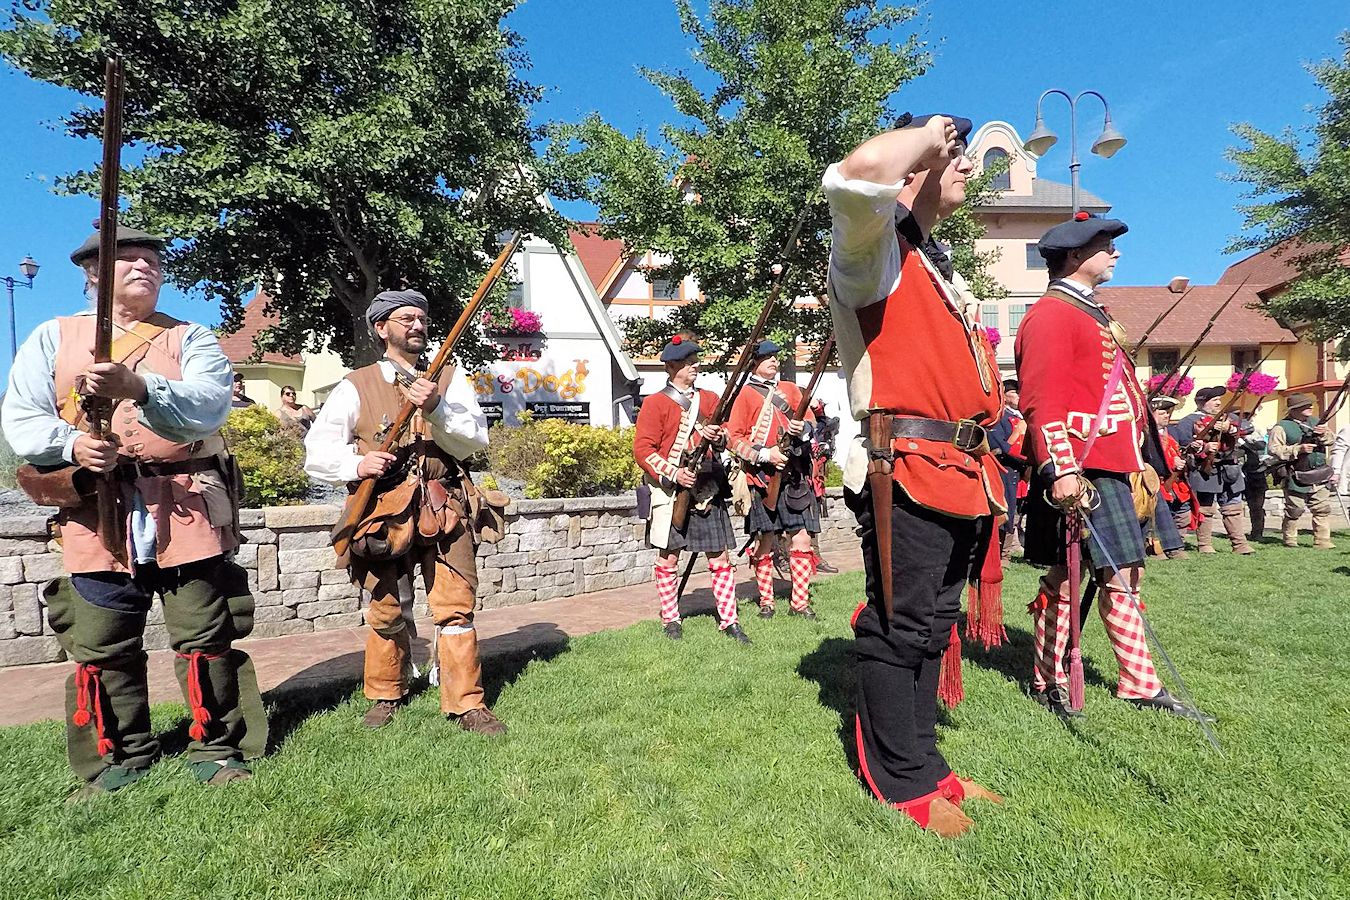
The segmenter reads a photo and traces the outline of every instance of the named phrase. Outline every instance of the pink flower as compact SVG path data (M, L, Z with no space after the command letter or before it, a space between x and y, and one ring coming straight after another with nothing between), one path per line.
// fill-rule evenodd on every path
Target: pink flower
M992 348L997 349L1001 341L1001 333L996 327L985 327L981 326Z
M1181 376L1177 373L1158 373L1149 378L1145 383L1145 387L1150 393L1180 398L1190 395L1194 388L1194 380L1187 376Z
M1279 381L1278 377L1259 372L1253 372L1247 380L1246 393L1252 396L1260 397L1269 395L1277 389ZM1231 392L1236 392L1241 385L1245 373L1236 370L1226 382L1225 387Z

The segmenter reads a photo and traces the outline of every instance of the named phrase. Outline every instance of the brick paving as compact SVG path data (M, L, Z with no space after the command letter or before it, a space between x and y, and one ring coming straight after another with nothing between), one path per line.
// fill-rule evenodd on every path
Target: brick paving
M482 611L475 616L485 668L490 669L495 658L546 648L574 637L656 619L657 605L654 583L637 585ZM254 660L261 690L312 688L335 683L359 683L367 631L361 626L241 641ZM69 662L0 668L0 726L61 718L65 681L74 668ZM169 651L149 652L151 702L182 701L173 670L173 654ZM680 607L686 615L712 614L713 605L705 565L698 563ZM824 558L842 571L861 570L861 555L857 549L825 549ZM752 571L744 565L737 566L738 593L743 602L758 596ZM418 621L420 639L415 642L414 659L425 660L428 650L427 636L433 632L430 619ZM779 582L780 591L786 590L786 582Z

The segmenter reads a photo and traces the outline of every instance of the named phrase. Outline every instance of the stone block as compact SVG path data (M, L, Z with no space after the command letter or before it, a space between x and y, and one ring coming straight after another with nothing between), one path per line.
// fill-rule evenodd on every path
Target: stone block
M321 585L318 589L318 596L319 600L359 599L359 589L355 584L343 584Z
M279 572L284 573L317 573L335 567L336 557L331 548L317 548L313 549L287 550L279 550L278 555Z
M38 538L0 538L0 556L7 557L46 553L48 549L48 542L45 536Z
M317 527L330 528L336 524L341 514L341 507L334 505L300 505L281 507L269 507L264 510L264 520L266 527L273 530Z
M0 518L0 537L25 539L34 538L45 540L47 535L47 518L43 516L16 516Z
M147 614L147 625L153 624L158 625L164 623L164 611L162 603L158 598L156 598ZM255 601L257 596L255 593Z
M329 569L319 573L319 583L323 585L340 583L345 584L350 583L351 579L349 573L344 569Z
M285 531L278 533L278 548L283 551L292 550L331 548L331 542L330 531L325 529Z
M295 619L297 615L295 608L279 605L269 605L256 608L254 616L255 626L260 623L276 622Z
M536 602L572 596L577 593L577 588L575 584L571 584L564 586L557 586L542 588L537 590L535 600Z
M506 553L500 552L494 556L490 557L486 560L487 567L507 569L525 565L529 562L528 554L522 552Z
M0 641L0 667L64 661L65 655L57 639L51 636L34 636L32 637L17 637L10 640Z
M598 498L590 497L583 497L579 498L565 498L563 501L563 511L569 513L590 512L599 508L597 501Z
M14 626L12 614L8 612L0 613L0 641L8 641L16 638L18 633Z
M149 651L170 649L171 643L169 634L165 625L159 624L157 625L148 625L144 633L144 648Z
M499 591L505 593L510 593L516 591L516 579L515 570L498 570L502 572L502 579Z
M265 518L263 509L246 509L239 510L240 529L247 528L263 527Z
M259 547L255 544L243 544L236 549L234 559L235 563L246 568L256 569L258 558L258 553Z
M583 586L583 592L589 592L619 588L626 586L625 574L621 572L613 572L585 576Z
M295 607L298 618L314 620L320 617L342 613L353 612L358 609L358 601L354 598L316 601L300 603Z
M251 529L241 529L241 533L244 541L250 544L275 544L277 541L277 533L267 528L253 528Z
M350 612L326 615L313 620L313 626L315 631L341 628L361 627L364 623L364 617L361 611Z
M563 500L559 498L547 498L534 500L516 500L512 505L516 508L515 513L522 516L538 516L546 514L558 513L563 511Z
M283 603L288 606L297 606L300 604L316 602L318 599L318 589L313 587L311 588L305 588L286 590L282 592L283 598Z
M278 585L281 590L287 590L311 588L317 587L320 582L321 574L313 572L289 573L279 575Z
M516 590L531 590L547 586L548 576L531 575L517 574L515 581Z
M13 587L11 595L11 601L15 630L21 635L41 635L43 630L43 609L38 594L38 586L34 584L23 584Z
M622 527L630 525L631 521L629 516L612 512L605 512L600 515L599 527Z
M533 574L540 575L553 575L563 573L571 573L573 570L573 561L569 559L553 559L533 566Z
M583 573L587 575L604 573L608 571L609 557L602 555L593 555L580 561L583 569Z
M608 559L608 572L617 572L631 570L635 565L635 554L630 552L613 554Z
M246 576L246 582L249 592L255 594L259 592L257 571L253 567L244 569Z
M24 564L21 558L15 557L0 558L0 585L13 585L24 581Z
M44 553L23 557L24 580L30 582L43 582L63 576L65 573L61 556L57 554Z
M275 606L279 606L284 604L284 593L278 590L271 591L260 591L254 592L255 606L257 608Z
M576 581L574 572L569 569L568 571L547 576L550 585L555 587L570 586L575 585Z
M548 517L532 518L520 518L510 525L511 533L518 535L525 535L545 533L551 530Z
M494 545L498 553L511 553L519 550L519 539L518 535L512 534L506 534Z
M581 537L581 545L587 547L608 547L621 542L629 536L623 532L628 530L620 527L602 525L584 532Z
M583 533L583 529L579 518L573 517L569 524L567 532L567 546L573 548L581 546L581 537Z
M485 587L497 585L501 583L503 576L503 570L492 568L488 569L484 569L479 572L479 585L480 589Z
M551 516L548 520L549 528L556 531L568 529L572 517L568 514L564 513Z
M650 568L636 568L628 570L624 573L626 585L631 586L649 582L653 579L653 574Z
M533 602L537 598L534 590L521 590L523 591L506 592L494 594L490 599L490 603L484 603L483 608L487 609L521 605Z
M250 638L260 638L277 637L300 633L306 633L314 630L311 620L297 619L284 620L256 623Z
M634 567L637 568L649 569L655 562L659 552L654 548L647 548L635 552L634 557Z
M258 583L259 589L263 591L275 591L279 586L278 552L276 547L271 545L261 545L258 549L257 561Z
M12 608L12 601L13 587L7 586L0 586L0 612L9 612Z

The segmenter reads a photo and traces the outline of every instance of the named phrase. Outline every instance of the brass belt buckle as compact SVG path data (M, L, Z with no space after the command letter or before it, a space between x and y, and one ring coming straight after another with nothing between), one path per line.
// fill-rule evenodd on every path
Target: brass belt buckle
M957 448L965 452L973 452L979 449L985 442L985 429L973 420L969 419L962 419L957 422L952 442Z

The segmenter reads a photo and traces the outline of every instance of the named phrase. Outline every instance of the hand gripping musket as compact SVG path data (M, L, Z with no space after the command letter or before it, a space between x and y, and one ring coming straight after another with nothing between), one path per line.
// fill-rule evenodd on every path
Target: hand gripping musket
M423 377L434 382L438 380L443 370L452 362L454 349L460 338L469 327L484 299L519 246L522 236L518 231L506 244L492 264L475 292L464 308ZM370 476L363 478L344 509L343 518L332 532L333 549L339 559L346 559L355 531L368 512L374 495L377 479ZM411 424L417 409L412 402L405 402L378 450L392 454Z
M120 153L122 141L123 69L120 57L110 57L105 64L104 114L99 229L99 251L95 341L93 357L95 363L111 363L112 323L119 203ZM98 531L102 545L123 567L129 566L127 511L122 485L115 468L98 476L95 483L98 515ZM111 431L111 420L118 401L96 396L84 396L81 402L86 415L90 436L100 440L116 440Z
M781 263L768 296L735 366L729 376L724 390L712 415L700 424L720 426L726 422L735 398L748 376L755 348L759 343L770 316L778 302L788 261L812 204L809 200L799 214L780 255ZM693 490L677 484L672 511L672 524L677 530L685 527L693 499ZM698 470L710 449L708 443L700 440L692 446L683 448L677 468Z
M1211 316L1197 338L1179 358L1177 363L1159 385L1149 393L1148 400L1152 401L1185 365L1185 370L1177 380L1178 384L1187 377L1192 367L1192 358L1215 325L1219 317L1242 289L1248 281L1248 275Z
M800 401L794 412L793 421L802 421L810 407L817 386L831 357L834 345L834 337L832 333L821 348L814 368L806 389L802 393ZM776 509L781 489L784 469L776 469L770 478L766 488L765 507L770 510ZM785 430L778 441L778 448L785 454L789 453L793 439Z
M1193 439L1207 442L1215 439L1220 434L1215 426L1220 422L1227 421L1228 416L1246 395L1251 378L1281 345L1272 346L1260 360L1243 374L1236 388L1218 412L1211 416L1197 429ZM1213 454L1206 454L1201 465L1201 472L1207 476L1211 474L1213 469ZM1254 418L1255 409L1252 414Z

